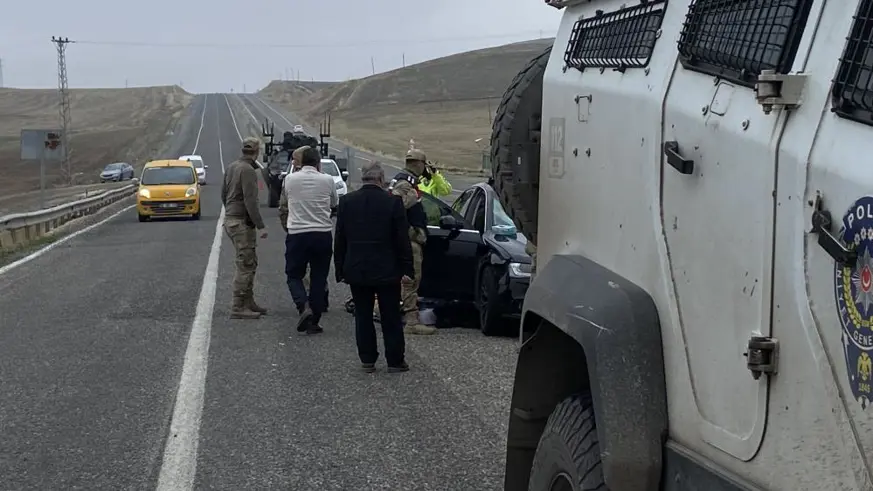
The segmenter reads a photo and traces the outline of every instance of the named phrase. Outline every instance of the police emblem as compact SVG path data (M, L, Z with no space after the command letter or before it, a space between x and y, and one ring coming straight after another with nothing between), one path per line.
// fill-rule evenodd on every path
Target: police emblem
M857 200L850 208L843 217L840 237L847 247L855 252L857 259L853 265L835 263L835 290L836 300L843 331L842 338L850 385L854 396L865 410L873 398L873 360L870 355L873 350L873 196L866 196Z

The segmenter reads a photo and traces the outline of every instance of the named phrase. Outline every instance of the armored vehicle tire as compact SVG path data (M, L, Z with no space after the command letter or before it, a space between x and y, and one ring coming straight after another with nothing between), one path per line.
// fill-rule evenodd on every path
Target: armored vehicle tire
M537 447L530 475L529 490L534 491L570 490L575 491L599 490L608 491L602 475L600 452L592 402L589 394L573 395L559 403L549 417Z
M531 243L537 244L537 226L540 154L540 145L543 78L551 50L551 46L541 54L529 62L513 80L505 93L497 110L492 128L491 145L491 161L494 186L503 204L519 229Z

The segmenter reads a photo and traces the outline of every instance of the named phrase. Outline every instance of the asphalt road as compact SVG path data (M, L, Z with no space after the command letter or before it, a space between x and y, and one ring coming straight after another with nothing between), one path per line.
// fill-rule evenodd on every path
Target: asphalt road
M248 115L256 120L259 124L266 119L271 121L275 124L277 139L281 141L281 132L292 130L294 125L301 124L310 135L319 135L319 130L308 125L291 112L280 106L253 94L236 95L245 105L248 110ZM355 148L354 153L358 163L350 168L351 177L357 180L360 167L363 163L377 160L385 164L387 174L396 174L402 167L402 162ZM452 195L442 198L450 203L455 199L466 189L472 185L484 181L482 177L464 176L447 174L446 177L453 186ZM345 156L347 145L334 138L327 138L330 150L339 156ZM405 151L404 148L397 151Z
M487 338L472 330L446 329L433 336L407 339L411 372L387 375L383 359L376 374L358 372L351 317L340 308L347 287L331 284L332 309L324 317L325 334L308 337L293 332L294 313L283 275L283 238L275 209L262 208L271 235L260 243L256 296L272 312L258 321L228 320L234 251L219 227L221 167L235 159L240 140L223 94L197 97L173 151L200 153L210 167L201 221L173 220L139 223L132 208L26 263L0 275L0 490L121 490L158 489L431 490L502 490L504 438L516 346L514 340Z

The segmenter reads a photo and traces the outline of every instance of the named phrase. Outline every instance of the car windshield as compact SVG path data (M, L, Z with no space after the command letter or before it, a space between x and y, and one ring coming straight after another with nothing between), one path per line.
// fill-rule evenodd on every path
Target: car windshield
M494 198L493 203L493 225L504 226L515 226L512 220L505 211L498 198Z
M332 161L322 161L321 168L322 172L331 176L338 177L340 174L337 165Z
M177 185L194 184L195 178L193 173L190 168L178 166L174 167L152 167L144 169L141 181L142 185Z
M119 170L122 169L123 165L122 163L114 163L106 166L104 170L107 171Z

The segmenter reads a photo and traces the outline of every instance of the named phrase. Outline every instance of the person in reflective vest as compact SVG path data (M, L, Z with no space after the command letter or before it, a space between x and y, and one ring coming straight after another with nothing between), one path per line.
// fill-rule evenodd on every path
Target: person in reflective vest
M394 177L387 188L389 192L401 198L406 211L409 224L409 235L412 246L415 277L408 281L404 281L402 285L402 308L404 315L404 332L408 334L429 335L436 333L436 328L422 324L419 317L418 298L418 290L421 280L423 249L427 239L427 216L423 205L421 204L420 177L425 172L427 159L425 154L421 150L411 149L406 153L405 168Z

